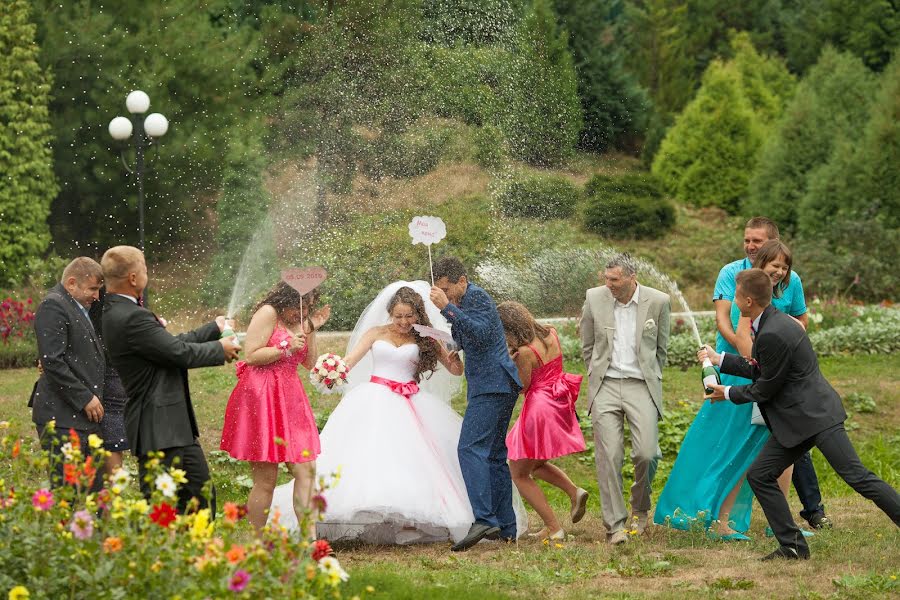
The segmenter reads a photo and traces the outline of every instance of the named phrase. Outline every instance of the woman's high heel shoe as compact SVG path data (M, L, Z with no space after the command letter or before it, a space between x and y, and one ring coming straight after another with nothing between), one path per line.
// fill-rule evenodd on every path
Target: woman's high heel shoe
M572 523L574 524L578 522L583 518L586 511L586 505L589 495L587 491L579 487L576 492L575 498L571 505L571 510L570 514Z
M528 534L528 537L537 539L546 540L552 540L557 541L565 539L565 532L561 528L555 532L551 534L546 527L535 533Z

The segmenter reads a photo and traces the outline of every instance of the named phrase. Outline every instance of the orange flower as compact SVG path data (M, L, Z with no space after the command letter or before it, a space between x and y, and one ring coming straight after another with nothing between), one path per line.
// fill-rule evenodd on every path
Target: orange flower
M20 450L21 440L19 439L18 438L13 446L11 453L12 454L12 458L16 458L20 455Z
M106 538L103 543L103 548L104 552L108 553L113 553L122 550L123 546L123 543L120 537L111 536Z
M230 549L225 553L226 558L230 563L235 564L240 562L244 560L246 556L245 549L240 545L232 545Z
M224 515L225 520L230 523L236 522L239 518L239 513L238 504L231 502L226 502L223 509Z

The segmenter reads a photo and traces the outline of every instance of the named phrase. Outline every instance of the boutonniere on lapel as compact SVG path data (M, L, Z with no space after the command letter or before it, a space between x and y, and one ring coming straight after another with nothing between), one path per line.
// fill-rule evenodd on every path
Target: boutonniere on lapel
M758 362L754 357L753 359L752 357L747 359L748 363L753 367L757 367L759 366Z
M645 322L643 328L645 332L651 332L656 330L656 324L654 320L655 319L650 318Z

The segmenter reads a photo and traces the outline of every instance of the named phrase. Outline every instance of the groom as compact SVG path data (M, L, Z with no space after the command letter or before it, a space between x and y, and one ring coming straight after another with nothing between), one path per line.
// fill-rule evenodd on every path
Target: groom
M459 461L475 520L466 536L452 547L453 552L466 550L485 537L516 540L516 519L512 504L512 483L507 461L506 432L521 386L517 370L508 352L504 331L494 302L483 289L469 282L463 264L456 257L446 257L435 262L433 272L435 284L429 296L451 325L453 338L465 354L465 373L467 384L467 405L458 446Z

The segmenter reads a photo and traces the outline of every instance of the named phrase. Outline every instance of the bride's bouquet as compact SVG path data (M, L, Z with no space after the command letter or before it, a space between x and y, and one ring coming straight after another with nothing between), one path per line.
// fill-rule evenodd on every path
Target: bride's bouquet
M327 394L332 393L336 391L347 384L348 368L341 357L332 353L327 353L318 357L316 362L310 373L310 379L314 386L319 392Z

